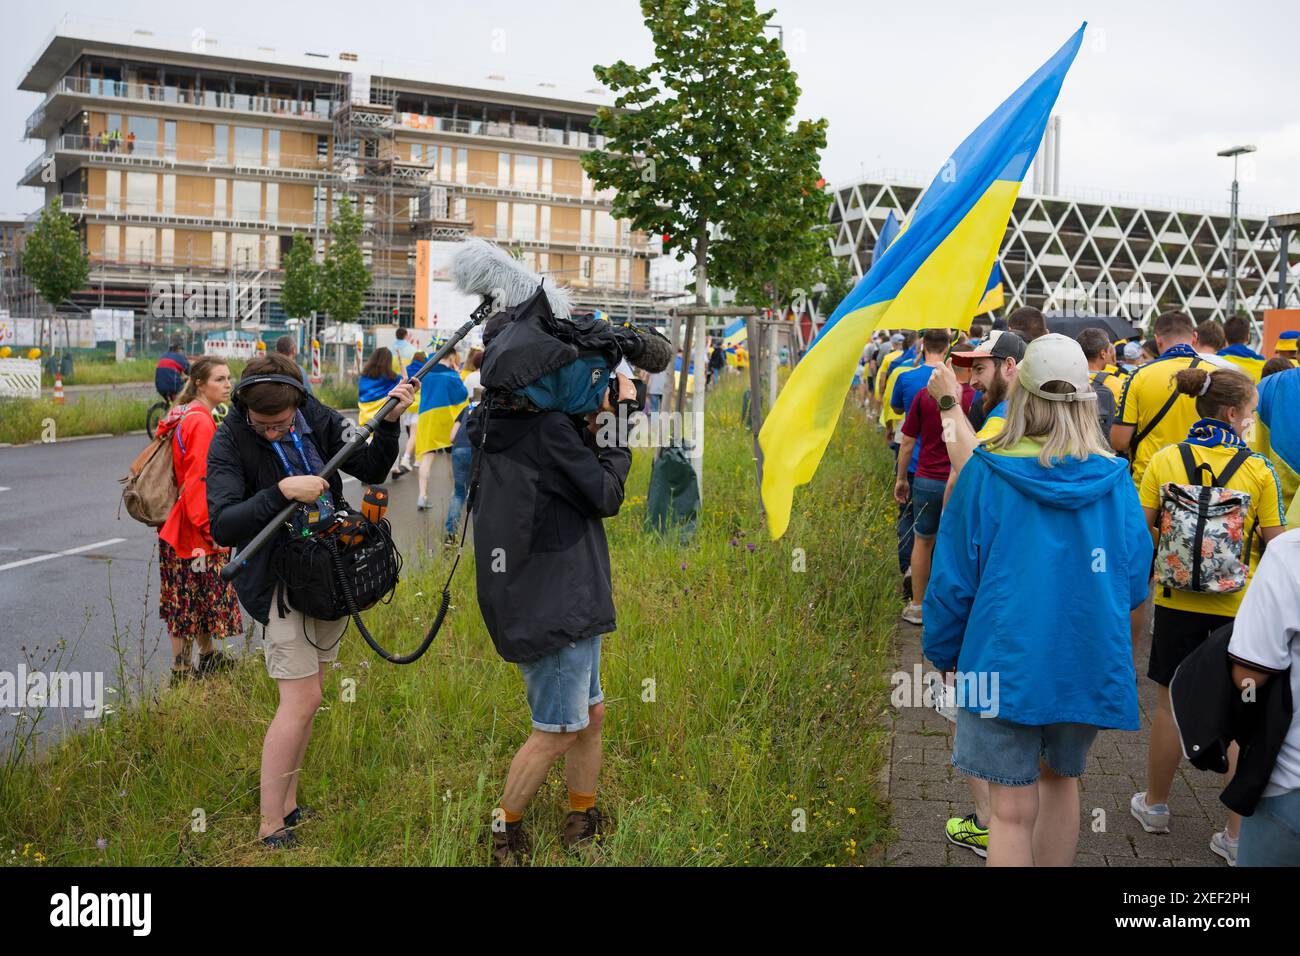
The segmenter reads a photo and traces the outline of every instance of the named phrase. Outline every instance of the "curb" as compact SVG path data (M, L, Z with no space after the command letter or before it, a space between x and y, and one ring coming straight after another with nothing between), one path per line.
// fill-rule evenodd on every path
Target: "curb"
M146 434L145 430L141 429L118 433L99 433L87 435L70 436L50 442L45 442L38 440L22 443L0 443L0 449L28 447L38 445L54 445L86 440L120 437Z

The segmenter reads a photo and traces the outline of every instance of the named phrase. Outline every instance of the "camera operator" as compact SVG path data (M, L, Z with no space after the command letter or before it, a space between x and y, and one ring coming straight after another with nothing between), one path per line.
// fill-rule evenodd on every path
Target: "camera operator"
M207 461L207 497L212 536L218 544L243 549L290 500L304 503L293 518L296 531L323 524L335 513L350 509L342 494L342 479L337 472L328 481L316 475L345 444L352 424L306 392L298 366L286 356L274 351L250 360L232 397L235 408L215 434ZM242 607L264 627L266 667L279 689L279 704L266 734L261 760L260 839L270 847L292 847L293 829L309 809L296 803L298 778L321 697L325 665L335 659L348 618L331 621L312 619L287 606L277 588L275 555L284 541L283 537L252 557L234 584ZM389 392L400 401L378 426L370 441L355 451L343 469L363 482L382 483L398 454L399 416L414 400L415 386L404 379Z
M608 448L597 444L598 414L617 412L606 391L600 411L583 416L540 410L523 400L503 400L492 392L466 421L469 437L478 457L478 485L472 493L478 604L499 655L520 668L534 729L512 760L501 800L492 820L492 851L495 864L525 864L532 848L521 817L557 759L563 756L570 804L561 841L567 850L595 844L609 825L595 805L604 710L599 671L601 638L616 628L610 562L602 520L619 513L632 456L619 436ZM636 390L630 378L617 373L618 404L636 401Z

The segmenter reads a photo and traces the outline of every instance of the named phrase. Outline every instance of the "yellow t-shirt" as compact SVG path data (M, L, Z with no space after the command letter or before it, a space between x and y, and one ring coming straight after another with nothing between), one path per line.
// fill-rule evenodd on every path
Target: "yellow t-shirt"
M892 405L893 392L899 375L910 370L915 366L895 361L891 365L882 397L882 407L880 422L888 429L895 423L903 421L906 416L893 410Z
M1248 570L1247 587L1262 548L1261 529L1284 525L1278 479L1267 459L1254 453L1230 478L1226 487L1251 494L1243 532L1248 536L1254 531ZM1156 451L1144 471L1139 490L1140 503L1143 507L1159 510L1161 506L1161 489L1166 483L1191 484L1178 447L1171 445ZM1167 597L1163 587L1156 586L1155 604L1173 609L1231 617L1235 616L1246 589L1223 594L1206 594L1169 589ZM1217 476L1237 452L1237 447L1225 444L1212 447L1190 445L1194 459L1198 464L1207 463Z
M1134 426L1132 441L1152 421L1175 391L1174 375L1191 365L1193 359L1182 354L1157 359L1135 370L1125 384L1116 417L1115 424ZM1141 489L1144 472L1156 451L1185 439L1194 423L1199 420L1194 398L1184 395L1178 397L1169 411L1137 445L1135 457L1130 443L1130 454L1135 485ZM1215 367L1202 360L1197 366Z
M891 365L903 354L902 350L894 350L887 354L879 363L875 380L875 395L878 400L881 396L888 377Z

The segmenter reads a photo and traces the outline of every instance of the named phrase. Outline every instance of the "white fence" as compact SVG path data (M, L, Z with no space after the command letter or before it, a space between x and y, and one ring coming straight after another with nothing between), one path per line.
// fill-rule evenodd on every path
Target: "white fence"
M39 360L17 359L0 359L0 398L20 398L39 399L41 395L41 364Z

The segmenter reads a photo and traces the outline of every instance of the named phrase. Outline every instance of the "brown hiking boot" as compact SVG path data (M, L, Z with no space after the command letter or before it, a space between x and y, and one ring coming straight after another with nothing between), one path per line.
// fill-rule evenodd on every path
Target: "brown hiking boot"
M520 821L515 823L507 823L504 830L493 829L491 833L493 865L500 866L525 866L530 862L531 842Z
M593 807L585 811L570 811L566 817L562 841L566 850L584 849L584 845L599 846L604 838L604 834L608 829L608 823L599 809Z

